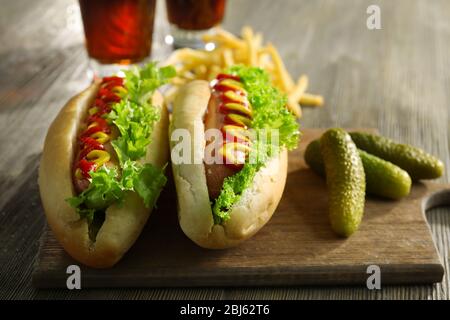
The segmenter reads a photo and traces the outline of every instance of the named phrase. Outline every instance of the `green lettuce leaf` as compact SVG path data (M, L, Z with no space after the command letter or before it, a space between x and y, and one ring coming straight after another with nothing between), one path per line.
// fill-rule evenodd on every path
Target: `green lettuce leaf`
M297 148L300 134L298 124L294 116L287 110L286 105L287 100L286 96L270 84L270 79L268 74L262 68L250 67L238 65L230 68L229 72L240 77L248 93L248 97L254 112L252 123L252 128L257 129L279 129L279 144L291 150Z
M143 200L146 207L149 208L154 206L159 196L162 189L168 180L163 173L164 169L158 168L150 164L141 165L133 161L127 160L123 165L121 183L123 190L130 190L138 193Z
M160 68L156 67L156 62L152 62L141 68L136 67L126 71L124 71L125 75L125 84L128 91L128 98L129 100L139 104L147 104L155 90L168 82L168 80L176 75L175 69L171 66Z
M275 146L264 143L256 140L253 144L251 157L254 157L254 161L245 164L241 170L232 176L225 178L221 191L218 197L213 201L212 208L215 223L220 224L226 221L230 218L230 211L235 203L237 203L245 190L251 185L256 174L271 158L279 153L280 148Z
M95 211L104 209L113 203L122 201L124 196L122 185L118 179L118 171L114 168L111 169L103 166L96 171L91 171L90 174L92 180L88 188L78 195L78 196L67 199L68 203L77 210L81 218L87 218L90 223L93 219Z
M75 208L82 218L86 218L90 224L93 220L95 212L103 210L114 203L123 201L126 190L137 192L148 208L154 205L166 180L162 170L149 164L141 165L136 161L146 156L147 148L151 141L151 137L154 125L160 120L159 108L155 108L152 104L151 99L155 90L166 83L176 73L173 67L158 68L155 63L150 63L142 68L135 68L125 71L125 82L126 94L121 95L121 101L113 105L111 111L105 118L118 128L120 135L111 143L118 157L121 174L119 175L118 170L101 167L95 172L90 172L91 182L88 188L77 196L67 199L68 203Z
M141 166L137 163L134 161L128 160L123 163L122 167L122 171L121 184L123 189L126 190L133 191L134 189L134 181L139 171Z
M144 203L147 208L154 207L162 189L166 183L167 179L163 173L163 170L149 164L147 164L140 168L134 177L133 182L134 189L139 195L143 199Z
M150 164L141 165L134 161L127 160L123 165L121 178L118 178L118 174L116 169L111 169L103 166L96 171L90 172L92 180L88 188L77 196L68 198L67 202L76 209L81 218L87 218L89 225L92 221L96 211L105 209L114 203L122 203L126 191L133 191L138 193L147 208L153 207L167 181L162 169L160 169Z
M259 164L245 164L243 168L238 172L235 175L225 178L221 191L220 195L215 199L213 206L213 210L214 220L216 224L220 224L226 221L230 218L230 211L234 204L238 202L244 190L248 188L252 182L255 175L259 168Z
M296 119L286 108L286 96L281 93L275 88L271 86L269 75L263 70L259 68L243 66L233 66L227 72L239 76L245 88L248 93L248 97L253 109L252 129L256 131L256 139L253 143L252 148L252 153L250 157L253 161L246 163L242 169L236 174L225 179L220 194L212 203L212 209L215 223L220 224L226 221L230 218L230 212L234 204L238 202L243 193L251 184L257 172L268 162L271 157L277 156L283 147L289 150L293 149L297 147L300 133ZM278 145L272 144L273 139L268 138L265 142L259 139L262 135L264 130L271 130L273 129L278 130Z
M113 105L112 110L107 117L111 121L116 125L120 132L120 136L112 144L118 156L120 163L122 164L129 159L133 160L137 160L145 156L147 148L151 141L151 136L154 125L160 118L159 109L154 107L151 103L151 99L155 90L161 86L167 83L169 79L175 75L175 69L169 65L169 67L157 68L155 63L150 63L142 68L133 68L125 72L125 86L128 93L126 98Z
M117 154L121 164L129 159L133 160L137 160L145 156L147 148L151 141L151 136L153 129L155 123L159 121L160 117L159 113L159 109L148 103L140 104L127 100L122 100L122 101L113 105L112 109L107 118L112 121L119 130L120 136L115 140L111 142Z

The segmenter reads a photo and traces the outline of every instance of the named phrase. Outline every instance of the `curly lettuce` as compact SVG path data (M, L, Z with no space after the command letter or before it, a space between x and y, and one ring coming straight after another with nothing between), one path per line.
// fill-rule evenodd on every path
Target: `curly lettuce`
M97 210L101 210L115 202L121 202L123 199L123 190L121 184L117 179L119 174L115 168L110 169L104 166L95 171L90 172L91 180L89 187L77 196L67 199L69 204L76 209L81 218L86 218L89 224L93 221L94 214Z
M117 139L111 142L121 164L128 160L138 160L146 155L147 147L151 141L150 139L153 129L155 123L159 121L160 117L159 110L151 105L149 104L138 104L129 100L123 100L120 102L115 104L108 117L116 126L119 129L120 135Z
M171 67L157 68L155 63L150 63L142 68L135 68L125 71L125 84L126 94L121 95L121 101L113 105L111 112L105 117L118 128L119 136L111 142L119 160L119 169L104 166L95 171L90 172L91 181L88 188L75 197L67 199L68 203L77 210L81 218L86 218L90 224L94 220L96 212L102 211L114 203L121 204L127 191L136 192L143 200L145 206L149 208L154 206L162 188L166 183L167 179L161 169L150 164L140 165L137 160L145 157L155 123L160 119L159 109L152 105L151 98L156 89L167 83L169 79L175 75L175 69Z
M168 83L168 81L176 75L175 67L169 66L158 68L156 62L152 62L141 68L135 67L129 70L124 71L125 75L125 85L128 92L127 99L140 105L150 104L152 95L156 89Z
M226 221L230 218L230 212L234 204L238 202L242 194L251 184L256 174L267 162L272 157L276 155L284 148L291 150L297 147L300 134L298 124L295 118L286 108L287 98L270 84L270 79L268 74L263 69L238 65L231 67L228 71L228 73L239 76L248 94L248 97L253 109L252 129L256 131L256 141L253 141L253 152L257 153L256 161L246 163L242 169L236 174L225 179L220 194L212 203L212 209L215 223L220 224ZM263 130L276 130L278 134L278 145L272 144L271 138L266 141L257 140Z
M298 146L299 136L299 127L295 117L286 109L287 97L274 87L271 84L269 76L267 72L260 68L238 65L230 68L229 73L239 76L244 85L247 92L249 101L252 105L253 111L252 129L272 129L279 130L279 145L291 150Z
M159 110L152 105L151 100L154 91L161 86L167 83L169 79L175 75L175 69L171 67L156 68L156 63L150 63L142 69L134 68L125 72L125 85L127 92L126 98L113 105L112 110L108 115L107 118L114 123L120 132L120 135L112 144L121 164L130 159L135 160L139 159L145 156L148 144L151 142L151 136L154 124L160 120Z
M94 220L106 208L113 204L122 205L126 191L130 191L135 192L143 199L144 205L148 208L154 207L162 189L166 183L167 179L162 170L150 164L141 165L135 162L127 161L123 167L121 176L120 178L116 168L109 168L104 166L95 171L91 171L90 174L92 180L88 188L77 196L67 199L68 203L75 208L81 219L86 219L90 228Z

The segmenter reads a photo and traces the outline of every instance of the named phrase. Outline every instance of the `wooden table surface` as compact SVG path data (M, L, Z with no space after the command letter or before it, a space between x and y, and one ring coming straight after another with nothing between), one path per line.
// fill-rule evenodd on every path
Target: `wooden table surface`
M305 109L301 124L305 127L374 127L387 136L421 147L439 156L450 169L450 115L450 2L446 0L403 0L391 1L367 0L310 0L258 1L258 7L252 0L229 0L224 27L237 33L244 23L252 26L278 47L291 73L295 76L305 73L309 75L311 91L323 94L327 105L320 109ZM22 0L2 1L0 17L0 298L49 298L204 299L450 299L449 284L450 213L448 208L435 209L426 214L446 270L443 282L432 286L406 286L384 287L379 291L370 291L365 288L353 287L227 288L206 288L99 290L35 290L30 283L40 237L45 227L36 184L38 163L47 127L66 100L87 84L87 62L77 2L73 0ZM154 37L153 57L161 60L171 51L162 41L167 31L164 3L160 0ZM373 3L381 7L382 30L368 30L366 26L366 9ZM449 182L449 172L439 182Z

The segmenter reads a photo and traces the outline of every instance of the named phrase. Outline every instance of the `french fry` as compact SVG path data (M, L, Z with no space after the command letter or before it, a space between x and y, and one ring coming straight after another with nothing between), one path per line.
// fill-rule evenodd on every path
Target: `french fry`
M321 106L324 102L322 96L306 93L308 85L308 79L306 75L302 75L295 84L276 48L270 43L263 47L263 34L253 32L252 27L244 26L240 38L225 30L217 27L216 32L203 36L204 42L215 42L216 48L212 51L188 49L181 49L174 51L166 61L165 65L171 64L175 66L178 76L171 80L172 87L166 91L165 95L169 102L173 100L180 86L187 82L195 79L212 80L227 68L236 64L241 64L260 67L267 71L271 78L273 85L287 95L287 108L299 118L302 112L301 105Z
M298 79L297 83L293 89L288 95L288 100L293 103L298 103L305 92L308 86L309 80L307 76L303 75Z
M256 33L255 37L254 38L254 42L253 40L255 47L255 48L257 51L261 48L263 40L263 37L261 33Z
M181 49L174 51L164 63L164 65L176 65L183 62L186 57L185 58L186 50L184 49Z
M215 65L210 68L209 73L207 77L207 80L211 81L216 78L218 74L222 72L224 70L219 66Z
M288 110L292 112L297 118L301 118L302 114L302 111L300 105L296 102L292 102L288 101L287 104L287 106Z
M230 67L235 64L232 50L230 49L224 49L222 53L224 67L226 68Z
M248 62L248 48L246 47L242 47L244 48L234 50L234 56L236 63L241 64L247 64Z
M237 37L233 34L221 28L220 28L217 30L217 34L228 42L228 44L232 47L240 48L244 46L244 44L242 40Z
M264 46L266 47L262 47L259 51L260 54L264 54L271 55L271 51L268 46Z
M169 64L174 64L185 61L189 61L190 64L207 64L211 62L211 56L206 52L192 49L188 48L184 48L176 51L172 54L172 56L168 58Z
M207 74L208 70L207 66L202 64L201 64L197 66L196 66L193 71L197 79L206 79Z
M306 93L304 93L301 97L299 102L300 102L301 105L312 106L323 106L324 102L323 96Z
M301 97L305 92L307 88L308 84L308 77L305 75L303 75L298 79L297 83L294 88L288 95L288 100L287 105L289 110L292 112L299 118L301 117L301 108L299 105L299 101Z
M270 60L270 56L267 55L267 54L260 51L259 51L257 55L258 63L258 65L257 66L261 68L265 68L269 66L269 64L271 64Z
M207 34L202 37L203 41L208 42L214 42L218 44L220 46L225 46L233 48L241 48L245 45L243 41L235 36L231 33L220 28L218 28L215 34Z
M256 66L257 64L257 53L255 45L254 40L253 30L249 27L247 26L242 28L242 37L244 40L247 46L247 64L251 66Z
M294 86L293 80L287 71L283 62L276 48L270 43L267 46L273 61L276 68L276 71L279 76L282 86L284 92L290 92Z

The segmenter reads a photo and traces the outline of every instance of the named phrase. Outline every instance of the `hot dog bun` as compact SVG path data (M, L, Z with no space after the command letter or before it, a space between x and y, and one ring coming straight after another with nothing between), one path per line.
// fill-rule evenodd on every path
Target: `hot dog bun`
M87 266L99 268L109 267L115 264L135 242L143 228L151 212L136 193L130 192L125 196L125 200L122 206L112 205L106 211L105 220L97 235L95 242L90 241L86 219L81 219L76 211L64 200L75 195L74 190L71 171L77 135L81 121L86 115L87 109L95 97L100 84L96 83L70 100L59 113L49 128L45 142L39 170L39 185L41 197L48 223L57 239L68 253L74 258ZM168 126L168 113L160 93L155 92L153 99L153 104L161 109L161 119L155 125L152 135L152 141L148 148L147 157L140 161L161 167L168 161L168 143L166 137Z
M204 164L172 164L173 173L178 197L178 213L180 226L185 234L193 241L201 247L213 249L221 249L235 246L254 235L257 231L269 221L281 198L284 189L287 173L287 151L283 150L278 156L270 161L256 174L252 186L245 190L239 202L235 204L230 214L230 219L221 225L215 225L209 197ZM186 129L194 137L191 142L192 155L196 154L203 159L205 144L203 117L208 105L211 94L209 82L198 80L185 85L179 92L174 102L172 119L169 131L170 136L175 129ZM171 141L171 148L175 146L177 142Z

